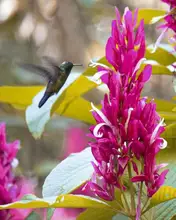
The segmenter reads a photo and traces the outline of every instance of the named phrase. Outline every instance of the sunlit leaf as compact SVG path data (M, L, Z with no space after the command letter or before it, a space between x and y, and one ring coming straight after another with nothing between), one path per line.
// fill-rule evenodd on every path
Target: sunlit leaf
M35 96L39 91L45 87L34 86L30 87L10 87L2 86L4 87L0 87L0 102L1 102L13 105L15 108L25 110L27 106L31 104L32 102L33 96ZM61 112L62 109L57 109L55 113L61 115L71 118L83 121L87 123L93 124L94 120L91 113L89 112L91 108L90 102L87 101L80 97L74 99L72 103L68 105L66 109L64 109L64 112Z
M32 105L29 106L26 111L26 121L29 129L32 134L35 138L40 138L42 133L44 130L46 124L49 120L52 114L58 109L58 110L62 116L64 114L63 113L71 103L73 101L78 97L91 89L96 87L98 85L92 81L90 81L87 77L83 76L78 77L80 78L74 79L68 79L64 85L57 94L50 97L46 103L40 108L38 108L38 104L42 97L44 93L44 91L39 92L34 98L33 101ZM79 111L77 111L77 115L79 115Z
M171 217L175 214L176 206L176 199L175 201L176 195L176 164L173 160L173 163L171 163L168 165L169 173L167 174L166 179L164 184L154 196L152 197L151 202L149 208L154 207L154 219L159 220L161 219L170 220Z
M56 110L56 112L57 114L62 115L66 117L76 119L84 122L90 124L95 124L95 121L93 117L91 111L90 113L91 107L91 106L90 102L86 100L81 97L77 97L79 98L75 98L69 105L65 106L65 107L64 111L60 108ZM62 110L62 112L60 111Z
M55 196L72 192L73 190L77 188L91 178L93 172L93 168L90 161L94 161L94 158L91 152L91 148L86 148L86 149L79 153L72 154L55 167L51 172L46 178L43 187L43 197L46 197Z
M167 50L163 48L159 47L156 49L155 53L151 53L153 49L153 48L148 47L146 51L145 57L147 58L145 59L152 60L156 61L162 65L167 66L172 64L176 61L176 57L171 53Z
M51 112L52 115L57 109L61 112L63 112L72 101L74 101L75 98L79 97L79 96L84 94L90 90L96 87L97 85L97 84L90 80L86 77L84 76L80 76L77 80L70 84L70 86L65 89L63 93L61 93L60 97L59 97L52 107Z
M170 69L165 66L158 64L152 64L152 74L157 75L173 75L173 73Z
M160 16L162 16L166 14L167 12L164 10L155 9L149 8L141 8L140 10L139 8L138 17L138 24L142 18L143 20L144 18L144 23L146 24L150 24L153 18Z
M153 196L151 200L149 208L151 208L158 205L158 204L171 200L176 198L176 188L169 186L162 186Z
M41 91L44 87L40 86L33 86L27 87L21 86L17 87L19 86L10 87L12 86L1 86L0 89L0 102L22 106L24 106L26 107L32 103L32 99L37 93Z
M176 138L176 123L173 123L171 124L167 126L166 125L166 129L162 136L162 137L167 138Z
M89 220L87 219L96 220L118 220L127 219L124 215L124 219L122 215L117 214L117 211L111 210L98 209L90 208L80 214L77 218L77 220ZM119 210L119 213L121 208L117 205L120 204L123 208L123 205L121 199L121 193L119 189L116 189L115 192L115 200L107 203L108 204L112 207L114 207L115 210Z
M176 113L172 112L168 112L158 111L159 115L166 120L174 122L175 120L176 122Z
M157 111L170 112L172 113L173 108L176 106L176 103L169 101L168 101L161 99L154 99L155 104L156 102L156 107Z
M98 209L92 208L90 208L80 214L77 218L77 220L91 220L89 219L94 220L112 220L112 217L116 215L116 212L112 210Z
M102 208L111 209L111 208L107 203L97 199L87 196L79 195L75 195L69 194L67 195L61 195L57 197L52 197L46 198L40 199L42 198L37 198L34 200L22 200L12 203L4 205L0 205L0 210L5 209L26 209L31 208L35 209L40 208Z

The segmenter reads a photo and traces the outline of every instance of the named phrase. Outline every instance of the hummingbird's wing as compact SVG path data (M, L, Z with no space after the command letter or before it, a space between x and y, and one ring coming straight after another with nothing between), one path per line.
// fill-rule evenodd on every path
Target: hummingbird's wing
M47 65L53 66L57 66L57 65L53 58L52 58L48 56L42 56L42 62Z
M28 71L34 73L38 74L48 79L49 80L51 79L52 75L49 70L48 70L45 68L44 67L32 64L19 64L19 67Z
M61 75L59 74L63 71L61 69L52 58L47 56L43 56L42 59L43 63L50 68L51 72L50 70L51 75L55 77L56 76Z

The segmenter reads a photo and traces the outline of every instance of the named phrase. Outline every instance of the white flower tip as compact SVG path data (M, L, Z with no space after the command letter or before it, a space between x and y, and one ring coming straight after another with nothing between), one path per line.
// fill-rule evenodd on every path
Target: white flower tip
M152 54L156 52L157 48L157 46L155 44L153 48L151 51Z
M160 147L160 149L165 149L167 146L167 142L164 138L163 140L163 143Z
M92 111L96 110L95 109L95 107L93 103L91 102Z
M12 167L15 168L18 166L19 162L17 158L14 158L12 162L11 163Z

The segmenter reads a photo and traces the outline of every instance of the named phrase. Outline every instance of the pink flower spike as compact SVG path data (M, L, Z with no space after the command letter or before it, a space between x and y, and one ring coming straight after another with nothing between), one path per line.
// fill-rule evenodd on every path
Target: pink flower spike
M96 167L93 163L94 169L93 179L89 182L90 187L97 197L107 200L113 200L114 196L114 190L118 188L125 190L125 186L120 184L121 177L123 176L127 168L127 163L132 163L135 173L131 180L134 183L143 181L147 189L148 196L156 192L164 182L164 177L167 171L159 175L159 170L162 166L156 165L156 155L161 149L166 147L166 142L160 136L165 129L165 125L156 111L156 105L153 100L148 103L147 97L141 98L141 92L146 82L150 79L152 71L152 66L147 64L141 73L139 68L143 62L146 48L145 44L144 21L141 21L136 31L137 13L136 9L134 17L130 10L126 8L122 19L117 8L116 11L116 20L112 20L112 28L111 35L107 41L106 48L106 60L114 67L105 73L103 67L97 69L103 82L109 88L109 93L105 95L102 102L102 107L99 111L92 103L93 112L93 116L96 121L96 125L90 128L91 135L94 139L94 142L90 144L94 158L96 161ZM140 205L138 205L137 213L140 217ZM138 170L137 163L140 163L141 169ZM140 73L136 76L137 71Z
M26 194L33 193L34 187L34 185L29 181L21 177L15 176L14 171L14 170L18 165L18 161L16 157L17 152L20 148L20 143L19 141L15 141L11 143L7 143L6 138L6 128L5 123L0 123L0 169L1 173L0 180L0 204L5 204L14 202L20 199ZM11 219L13 218L14 220L25 219L29 214L31 211L31 209L12 209L4 211L0 210L0 219Z

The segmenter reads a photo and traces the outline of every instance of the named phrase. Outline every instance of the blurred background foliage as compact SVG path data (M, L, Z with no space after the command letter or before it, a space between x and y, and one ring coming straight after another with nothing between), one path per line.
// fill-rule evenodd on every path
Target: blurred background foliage
M141 8L157 8L161 9L167 7L158 0L140 0L136 1L132 0L38 0L0 0L0 86L5 85L26 85L43 85L45 82L43 78L26 72L22 72L14 66L18 62L39 63L42 56L50 56L54 58L58 64L66 60L77 63L82 63L84 67L78 69L74 68L74 74L77 74L86 69L90 59L96 58L104 56L104 48L106 41L109 36L111 27L111 21L114 16L114 5L122 12L127 5L132 9L136 7ZM18 171L29 177L33 178L37 181L39 191L44 178L55 165L69 153L74 149L70 145L76 144L79 150L87 144L86 134L88 130L89 125L70 119L62 117L56 116L49 122L43 135L40 140L34 140L25 123L24 111L16 110L9 105L0 103L0 122L6 122L9 141L16 139L21 140L21 149L19 155L20 165ZM151 97L160 98L170 100L174 93L172 86L172 76L152 76L152 80L149 82L144 91L144 95ZM155 42L158 35L154 26L146 26L147 44ZM100 91L94 91L86 95L87 99L97 103L102 96ZM77 136L68 143L68 139L73 128L81 128L82 133ZM79 142L78 137L83 137L85 141Z

